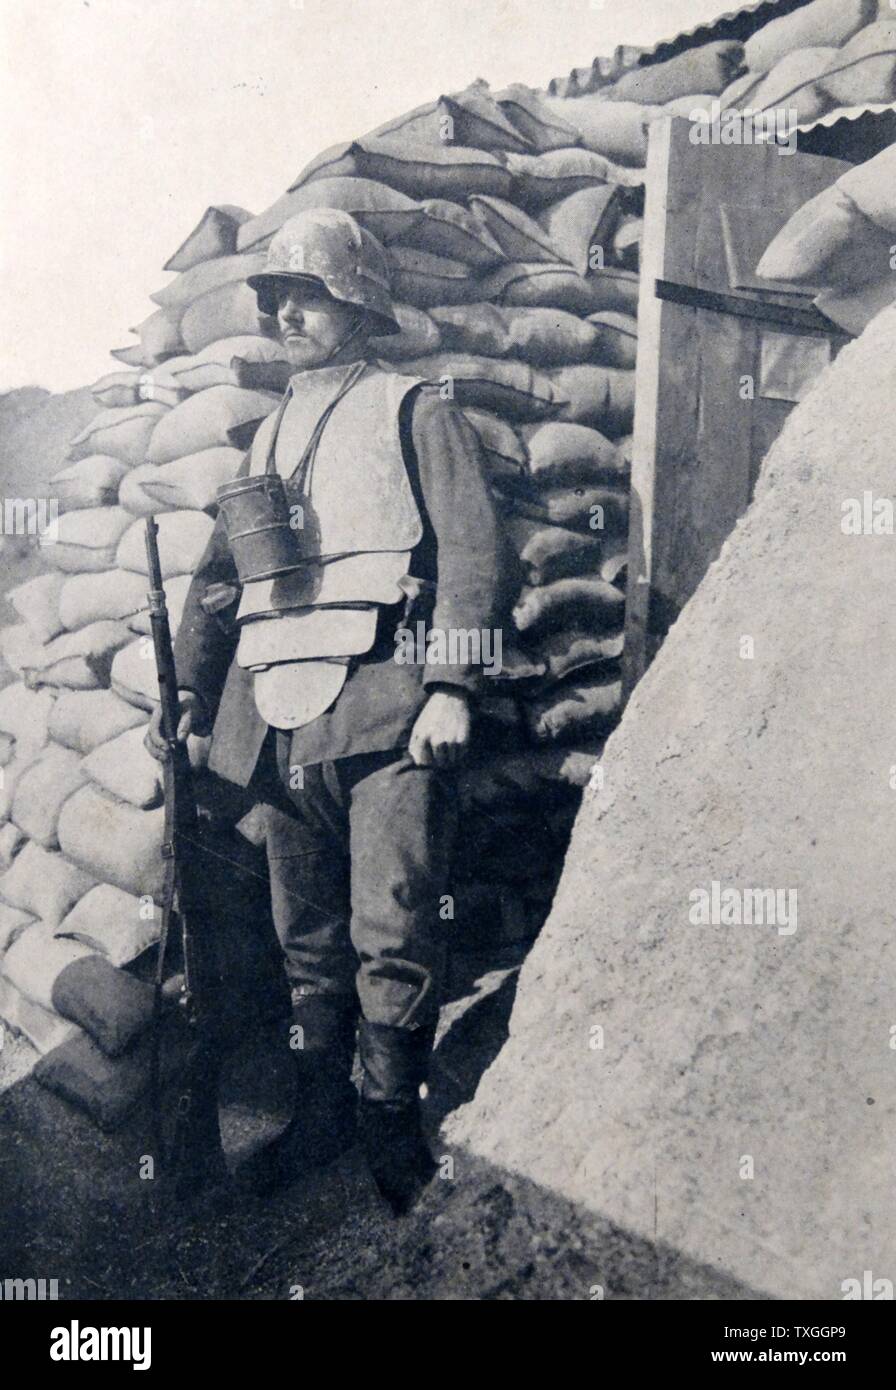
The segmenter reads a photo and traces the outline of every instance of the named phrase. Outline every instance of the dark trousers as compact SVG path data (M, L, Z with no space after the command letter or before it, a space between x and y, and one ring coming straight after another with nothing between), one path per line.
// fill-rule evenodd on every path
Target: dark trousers
M457 832L457 805L453 774L414 765L407 754L393 751L349 757L304 768L302 787L291 788L270 815L267 845L274 922L284 954L294 1001L307 994L357 994L363 1016L372 1023L409 1028L431 1024L436 1017L444 968L446 924L439 912L448 890Z

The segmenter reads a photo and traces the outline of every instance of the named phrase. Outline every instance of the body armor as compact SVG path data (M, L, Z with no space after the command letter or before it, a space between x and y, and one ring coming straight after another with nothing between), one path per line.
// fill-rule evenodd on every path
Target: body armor
M322 714L338 696L347 677L351 658L363 656L375 643L379 606L396 604L406 596L400 581L406 578L411 554L423 535L423 524L405 466L399 429L400 402L419 382L363 362L299 373L291 380L283 407L260 426L251 452L250 477L274 471L285 481L290 507L301 507L301 526L296 529L296 568L289 573L245 583L237 615L240 631L237 664L253 671L257 708L266 722L280 728L297 728Z

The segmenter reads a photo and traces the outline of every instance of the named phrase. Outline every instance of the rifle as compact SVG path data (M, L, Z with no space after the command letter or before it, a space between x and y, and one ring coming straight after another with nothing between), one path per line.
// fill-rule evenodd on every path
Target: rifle
M156 979L151 1077L157 1148L163 1175L177 1197L187 1197L227 1176L219 1125L218 1094L224 1042L220 1019L221 977L204 881L205 856L187 746L178 740L179 700L169 623L157 544L158 527L153 516L146 517L146 550L151 587L148 602L160 694L163 733L170 752L164 764L165 825L162 852L166 862L162 923ZM166 1152L161 1115L160 1051L162 1001L165 959L171 921L175 913L180 927L183 962L183 982L179 1002L187 1019L191 1040L180 1081L172 1142Z

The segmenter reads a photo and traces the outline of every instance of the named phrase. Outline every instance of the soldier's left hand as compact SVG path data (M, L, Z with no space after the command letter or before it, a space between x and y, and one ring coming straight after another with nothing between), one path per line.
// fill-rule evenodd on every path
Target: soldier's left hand
M468 696L463 690L443 690L433 691L415 722L409 742L409 753L416 766L454 767L460 763L469 745L472 731L472 718Z

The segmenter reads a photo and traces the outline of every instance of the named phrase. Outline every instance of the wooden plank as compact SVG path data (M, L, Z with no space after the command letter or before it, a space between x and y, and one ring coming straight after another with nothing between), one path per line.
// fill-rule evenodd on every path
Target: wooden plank
M673 453L676 441L675 418L668 419L669 379L665 371L672 356L673 389L680 393L680 401L696 405L696 361L685 351L676 361L686 370L677 374L674 354L668 352L669 345L677 339L683 348L696 318L694 309L661 302L652 291L656 280L665 276L672 122L659 121L651 125L646 170L646 193L641 260L641 279L638 309L638 344L636 364L636 408L633 432L625 641L622 666L623 696L625 700L653 657L650 633L650 610L657 472L656 466L661 431L667 457ZM680 431L683 441L690 436L688 425Z
M648 153L640 296L625 652L623 658L623 698L627 698L683 605L694 590L751 497L760 461L792 405L784 401L756 400L762 323L748 311L747 300L780 328L818 331L825 321L812 310L793 311L794 296L732 289L720 205L740 210L731 223L760 220L769 241L790 215L849 167L843 161L801 154L781 155L775 145L711 146L690 143L691 122L677 118L652 123ZM657 298L656 282L705 290L710 297L698 306L692 294ZM740 391L743 377L752 378L754 395ZM727 313L732 296L741 312Z
M715 291L702 287L661 280L655 282L654 291L657 297L666 301L689 305L696 308L709 309L722 314L764 322L806 333L812 333L830 336L835 331L832 324L812 305L774 303L767 299L744 293Z

